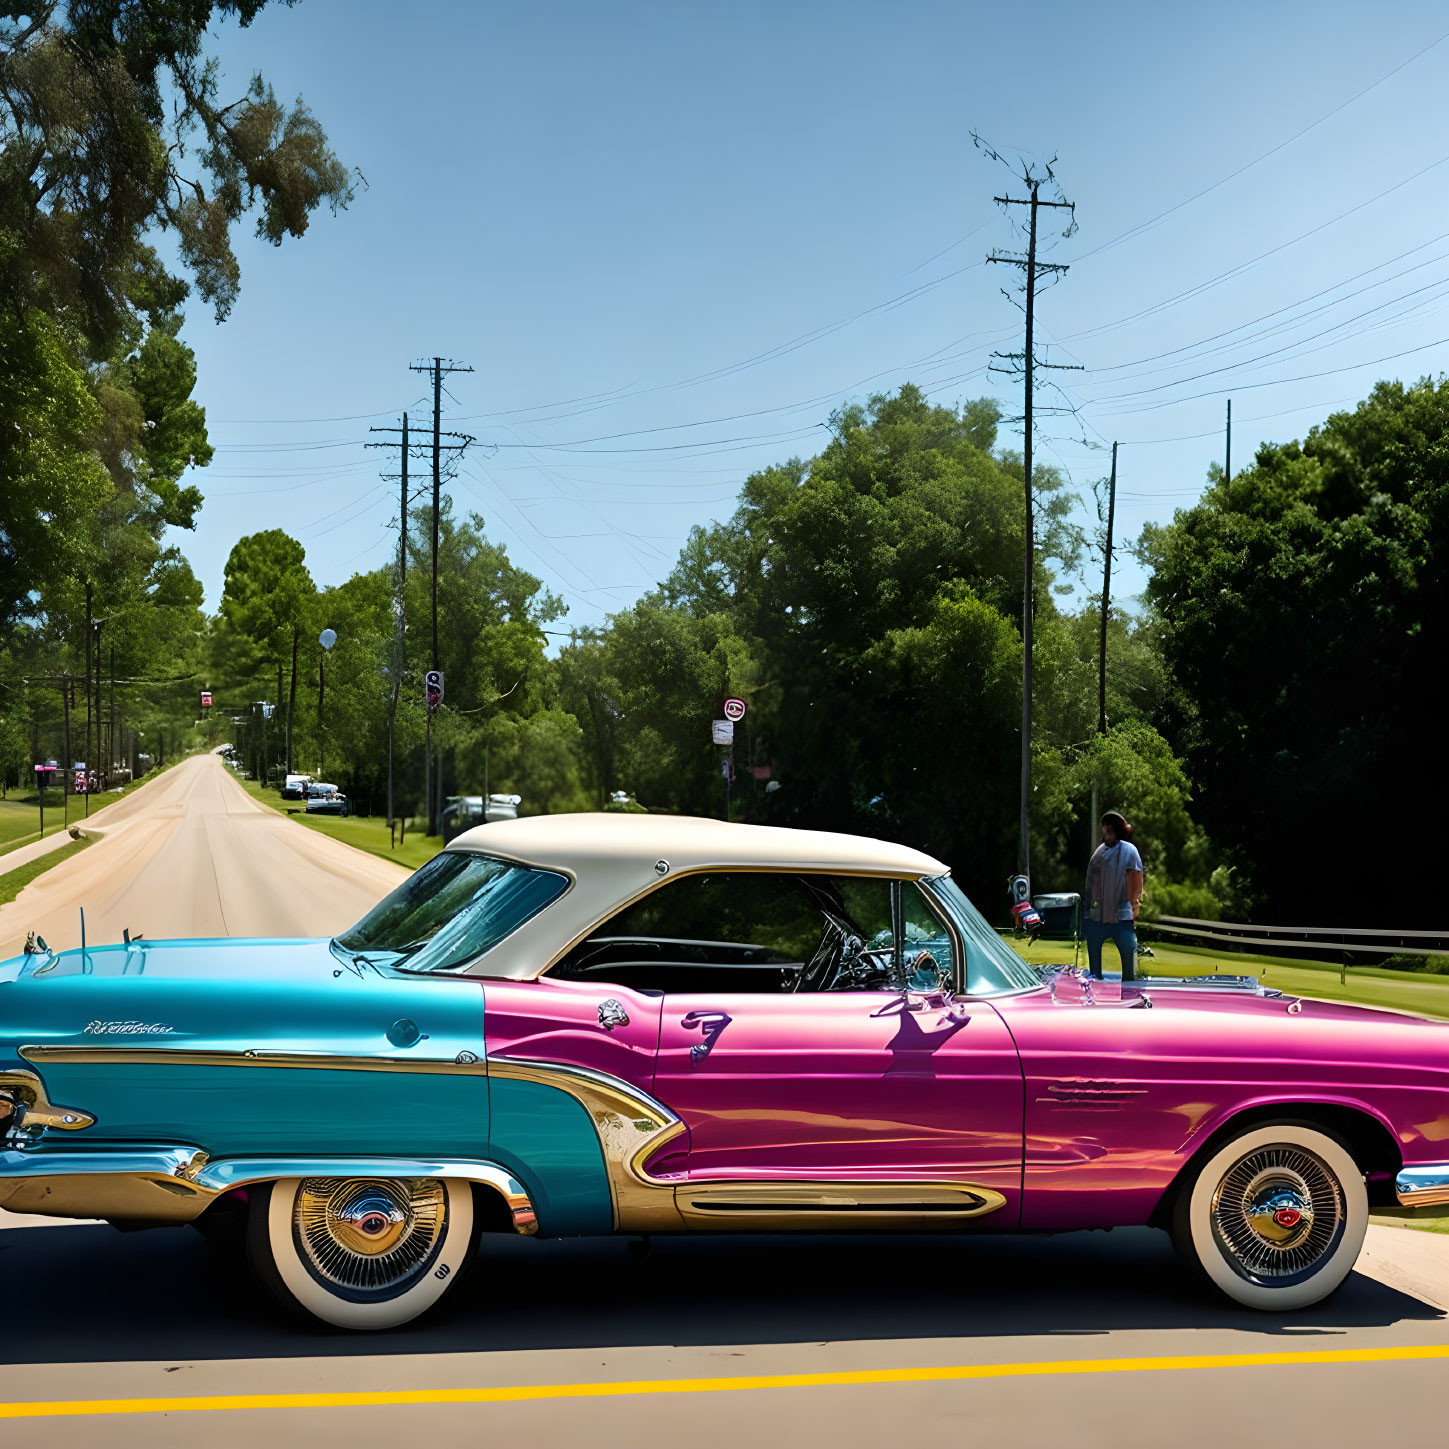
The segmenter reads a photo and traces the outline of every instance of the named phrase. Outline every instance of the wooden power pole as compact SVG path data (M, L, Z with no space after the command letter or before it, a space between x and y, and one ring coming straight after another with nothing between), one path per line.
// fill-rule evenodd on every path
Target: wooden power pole
M1106 711L1106 670L1108 617L1110 602L1110 582L1115 514L1115 499L1117 476L1117 454L1118 444L1114 441L1112 448L1112 461L1109 488L1108 509L1104 549L1104 580L1100 611L1099 669L1098 692L1098 733L1104 736L1107 730Z
M389 710L389 763L388 814L390 831L395 817L393 746L395 721L405 666L404 597L407 563L408 515L413 498L409 491L409 459L414 448L419 446L410 430L408 414L401 415L401 428L371 428L371 432L397 435L395 440L371 443L367 447L400 448L400 472L393 476L400 480L399 511L399 536L394 603L394 639L392 685ZM433 460L433 495L431 529L431 668L438 668L437 569L441 491L441 456L445 453L461 454L474 440L470 435L440 431L441 376L452 371L472 371L472 368L434 359L432 365L416 365L411 369L435 372L434 427L431 447ZM431 715L428 711L425 749L424 812L430 833L434 819Z
M431 373L433 381L432 504L431 523L431 670L439 670L437 588L441 490L441 455L444 450L441 428L441 398L444 376L456 372L473 372L471 366L434 357L430 363L412 364L410 371ZM425 760L425 788L427 831L429 835L437 833L438 805L433 799L432 709L428 709L426 719ZM462 443L459 452L471 442L471 438ZM441 777L441 763L439 759L437 773Z
M1017 873L1029 877L1030 857L1029 811L1031 787L1032 685L1034 634L1034 554L1033 448L1035 371L1039 367L1060 366L1037 361L1035 354L1035 299L1040 276L1064 273L1068 266L1038 260L1038 221L1040 207L1074 210L1072 202L1041 199L1040 186L1053 179L1049 168L1043 177L1027 169L1022 178L1030 194L1022 199L1006 196L993 198L1002 206L1026 206L1029 212L1027 253L1023 256L992 253L986 260L1021 267L1025 274L1025 336L1023 353L992 353L994 358L1009 363L1008 367L994 369L1024 376L1024 447L1025 535L1023 595L1023 685L1021 730L1020 798Z

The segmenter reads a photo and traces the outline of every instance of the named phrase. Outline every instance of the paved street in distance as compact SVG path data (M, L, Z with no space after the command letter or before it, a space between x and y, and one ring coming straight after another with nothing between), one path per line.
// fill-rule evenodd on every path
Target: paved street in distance
M317 936L333 934L352 923L408 874L401 868L296 824L252 800L216 754L188 758L110 807L96 821L97 840L88 849L50 869L0 910L0 960L20 952L28 930L35 929L57 950L80 946L80 908L85 907L88 943L119 942L124 928L151 939L226 936Z

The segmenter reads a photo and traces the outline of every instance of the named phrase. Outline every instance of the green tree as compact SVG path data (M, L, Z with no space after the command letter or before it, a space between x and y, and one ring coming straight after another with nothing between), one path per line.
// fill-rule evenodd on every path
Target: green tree
M293 736L300 643L314 621L316 590L306 566L303 546L281 530L275 529L243 537L232 549L227 561L221 609L240 635L249 640L260 657L278 665L279 693L282 669L290 657L290 669L285 721L285 762L287 771L293 770Z
M193 284L221 319L236 299L240 273L230 240L235 223L254 214L259 235L275 243L302 234L318 205L346 206L352 184L304 103L285 108L259 75L234 99L221 99L222 73L207 48L211 25L229 19L248 25L265 0L41 0L0 13L0 417L0 663L22 656L30 671L86 673L88 612L105 621L108 660L114 645L117 671L142 682L126 687L133 723L158 710L173 722L185 707L177 692L164 707L152 683L196 660L195 608L200 593L179 555L162 547L167 527L191 527L202 496L182 475L211 458L202 410L194 403L195 357L179 336L181 308ZM182 266L169 271L154 244L164 235L176 248Z
M303 233L318 205L345 206L353 195L349 177L305 103L286 108L259 74L238 98L222 103L219 64L205 49L215 19L249 24L267 0L38 0L0 16L0 269L11 306L63 315L94 358L109 357L139 310L168 312L180 303L186 284L167 273L146 240L155 230L171 233L203 299L224 317L238 294L240 271L230 240L233 224L255 209L257 235L274 243Z
M1018 739L1021 593L1024 517L1019 458L997 451L995 405L982 400L956 410L929 405L917 387L835 413L832 442L817 457L764 470L746 480L734 518L692 538L652 608L669 607L738 639L740 656L751 660L750 728L757 761L772 769L774 792L744 791L745 808L756 818L904 836L944 857L994 898L1013 855L999 796L1016 774L1008 761ZM1043 544L1037 593L1039 618L1054 616L1051 569L1073 566L1081 541L1066 525L1065 494L1051 470L1038 470ZM692 757L709 765L706 729L721 685L688 706ZM620 648L637 624L626 615L612 620L609 659L614 676L625 679ZM646 757L686 720L680 700L640 749ZM708 798L701 784L686 792L696 808ZM622 719L634 728L626 696Z
M49 576L77 574L88 562L89 521L111 496L111 482L92 444L101 414L83 370L76 365L56 324L42 313L18 314L13 307L0 307L0 479L0 640L10 630Z
M1190 767L1201 788L1203 824L1241 856L1272 913L1334 924L1433 917L1433 892L1399 888L1390 875L1379 888L1341 889L1343 853L1351 838L1391 838L1414 880L1437 881L1449 865L1449 850L1424 781L1435 779L1442 752L1437 698L1449 620L1449 382L1382 383L1354 411L1334 414L1301 442L1267 446L1228 484L1218 478L1199 504L1144 534L1140 547L1154 570L1147 592L1160 620L1164 653L1180 693L1175 712Z

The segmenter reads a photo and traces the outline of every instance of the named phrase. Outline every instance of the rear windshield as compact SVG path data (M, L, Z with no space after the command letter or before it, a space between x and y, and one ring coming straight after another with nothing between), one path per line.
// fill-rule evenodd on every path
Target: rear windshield
M387 963L425 972L460 969L492 948L563 893L569 883L565 875L467 851L444 851L422 867L351 928L336 938L336 944L346 951L389 958Z

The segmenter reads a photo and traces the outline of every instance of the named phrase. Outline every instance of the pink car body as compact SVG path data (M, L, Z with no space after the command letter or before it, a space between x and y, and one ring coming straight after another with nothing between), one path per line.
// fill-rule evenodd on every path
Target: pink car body
M844 991L817 997L737 995L721 992L661 996L570 981L486 982L489 1058L567 1063L625 1081L676 1113L687 1129L643 1163L650 1175L711 1182L972 1182L1002 1195L1002 1205L971 1224L984 1230L1064 1231L1155 1223L1186 1163L1227 1129L1270 1117L1298 1117L1330 1126L1351 1142L1376 1201L1407 1204L1449 1202L1449 1024L1392 1012L1247 991L1093 981L1083 973L1061 972L1037 989L991 998ZM596 1016L604 995L622 1004L628 1025L604 1032ZM724 1023L705 1055L700 1020ZM931 1226L931 1216L892 1213L899 1226ZM843 1207L842 1227L859 1215Z

